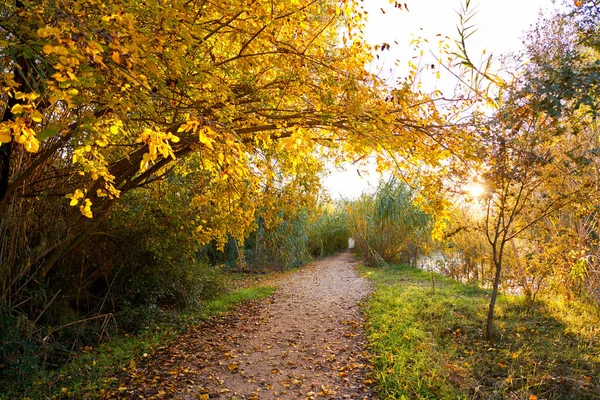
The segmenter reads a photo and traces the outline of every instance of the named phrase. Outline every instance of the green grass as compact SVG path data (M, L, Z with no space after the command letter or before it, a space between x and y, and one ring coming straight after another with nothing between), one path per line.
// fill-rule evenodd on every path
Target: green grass
M86 348L71 361L54 371L44 370L31 387L26 389L18 388L8 393L0 394L0 399L12 399L21 398L26 399L51 398L55 399L68 398L98 398L115 383L115 376L119 371L129 368L141 359L150 356L155 349L168 345L186 327L200 324L210 317L220 315L226 312L234 306L244 301L267 297L274 292L275 288L271 286L254 286L234 290L220 295L204 304L201 308L179 315L176 321L171 323L149 326L139 334L115 337L109 342L102 343L94 349Z
M367 330L374 361L373 376L382 399L600 399L600 312L598 308L578 302L543 299L531 307L526 306L522 299L514 296L500 296L497 306L496 330L497 338L494 343L484 339L484 324L490 292L471 285L465 285L435 274L435 293L432 292L431 274L413 268L401 266L390 266L383 268L362 268L363 273L375 282L377 289L366 304Z

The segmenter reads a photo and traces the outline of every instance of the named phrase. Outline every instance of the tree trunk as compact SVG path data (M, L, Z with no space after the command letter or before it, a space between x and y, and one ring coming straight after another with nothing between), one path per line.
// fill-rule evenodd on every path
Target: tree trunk
M495 275L492 294L491 298L487 317L486 330L486 337L489 341L493 339L493 323L495 307L497 297L500 278L501 271L502 267L502 261L501 257L497 258L495 255L493 261L495 269Z

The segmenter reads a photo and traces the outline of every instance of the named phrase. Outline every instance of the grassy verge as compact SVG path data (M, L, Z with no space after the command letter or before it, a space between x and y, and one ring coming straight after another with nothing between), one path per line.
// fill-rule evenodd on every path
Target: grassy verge
M234 306L244 301L267 297L274 292L275 288L271 286L252 286L244 288L239 288L227 293L222 294L207 302L200 308L180 315L172 322L149 326L139 334L116 337L109 342L102 343L94 349L88 348L81 352L71 361L54 371L43 371L33 385L27 389L20 388L8 393L0 394L0 399L13 399L20 398L27 399L50 398L54 399L67 398L99 398L114 382L114 375L120 371L129 367L150 354L159 347L166 346L186 327L200 324L208 318L222 314Z
M476 287L462 284L435 274L435 292L432 291L431 274L405 266L391 266L378 269L364 267L363 272L376 283L376 291L366 304L367 330L375 364L374 377L382 399L600 399L600 313L597 308L574 301L567 303L557 300L543 300L531 307L525 306L521 298L500 295L496 320L497 338L495 342L485 341L483 328L490 292Z

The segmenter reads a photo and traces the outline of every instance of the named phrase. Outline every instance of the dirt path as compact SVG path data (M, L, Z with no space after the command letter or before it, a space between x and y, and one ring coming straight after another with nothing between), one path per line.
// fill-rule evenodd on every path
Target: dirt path
M367 364L359 302L371 290L367 281L357 276L354 270L355 261L350 253L344 253L315 262L281 280L276 294L267 300L248 304L222 318L180 337L174 345L160 351L147 366L135 370L123 384L118 396L123 398L232 399L375 399L366 376Z

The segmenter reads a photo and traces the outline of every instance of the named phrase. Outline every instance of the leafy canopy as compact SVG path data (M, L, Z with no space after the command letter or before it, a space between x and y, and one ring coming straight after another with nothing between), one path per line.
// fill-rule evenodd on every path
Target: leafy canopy
M293 189L294 198L307 202L318 189L317 177L325 159L355 159L376 150L381 168L432 163L449 156L446 141L459 140L458 135L442 135L443 121L434 104L407 84L392 90L364 67L373 58L373 50L361 40L365 14L358 1L298 0L213 1L205 0L122 0L17 1L0 12L0 40L3 119L0 123L0 141L9 153L10 182L0 194L3 207L19 188L30 187L29 196L66 196L73 211L70 223L86 226L85 216L105 215L120 194L162 178L185 156L194 160L181 166L184 174L195 170L200 178L192 207L211 209L211 221L200 223L196 232L201 242L215 239L223 245L227 231L242 239L254 223L257 204L286 206L280 199L283 187ZM298 203L290 200L290 209Z

